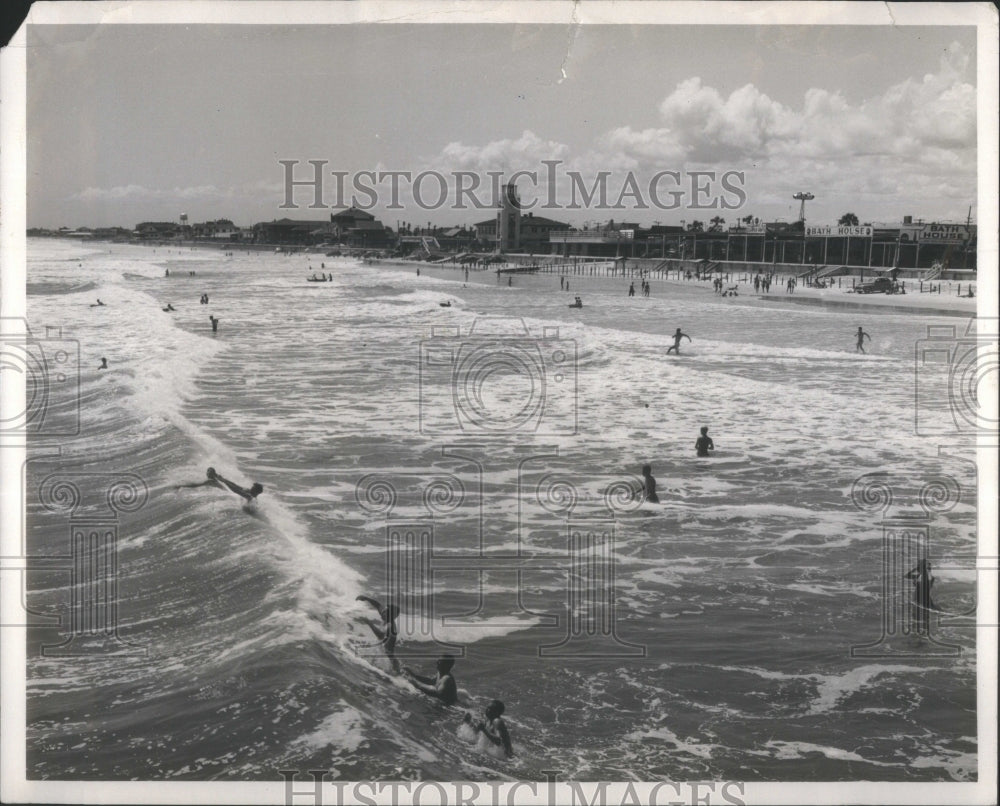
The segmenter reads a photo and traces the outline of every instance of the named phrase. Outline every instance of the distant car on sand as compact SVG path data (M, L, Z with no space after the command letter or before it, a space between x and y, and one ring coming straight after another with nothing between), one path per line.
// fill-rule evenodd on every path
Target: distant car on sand
M871 282L860 285L855 288L855 293L861 293L865 294L874 293L894 293L895 289L895 284L890 278L884 277L880 277Z

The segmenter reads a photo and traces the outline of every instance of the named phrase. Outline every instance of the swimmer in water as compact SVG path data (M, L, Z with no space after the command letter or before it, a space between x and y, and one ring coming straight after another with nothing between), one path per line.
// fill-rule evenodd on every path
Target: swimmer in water
M502 718L505 708L504 702L494 699L487 707L484 712L486 719L482 721L473 721L471 714L467 711L463 719L478 734L482 735L493 744L503 748L505 755L509 758L514 755L508 730L506 724Z
M182 485L177 485L174 489L189 488L194 488L206 486L212 486L222 488L222 483L215 470L213 467L208 467L206 473L206 480L201 482Z
M714 445L713 441L708 435L708 426L704 426L700 428L701 435L696 441L696 448L697 456L702 457L709 457L709 450L714 450Z
M398 631L396 620L399 614L399 609L397 605L390 603L383 606L381 602L371 597L364 595L358 595L355 600L365 602L374 608L379 614L382 620L381 625L377 624L372 620L365 620L369 627L378 640L378 644L382 645L387 656L392 660L394 667L398 669L398 663L394 656L394 649L397 641Z
M106 305L98 298L95 304L91 304L90 307L103 307Z
M162 309L165 312L174 312L175 310L172 305L172 304L168 303L167 306Z
M930 611L939 609L932 600L931 591L935 580L931 572L931 563L925 559L920 559L917 567L906 574L905 578L914 581L914 590L911 614L911 625L915 622L916 632L926 635L929 631L929 621Z
M240 486L226 479L219 474L215 472L215 478L233 492L250 502L255 502L258 495L262 493L264 488L261 484L254 482L249 489Z
M642 473L644 480L644 491L645 501L651 503L660 503L656 491L656 481L651 472L651 466L647 464L642 466Z
M457 685L451 671L455 662L453 656L445 654L441 656L436 662L437 674L435 678L417 675L408 667L402 667L402 672L409 682L422 692L438 699L445 705L454 705L457 701Z
M217 332L218 328L219 318L213 316L215 315L210 315L210 320L212 327L213 333Z
M691 341L690 337L686 334L682 333L681 329L677 327L675 334L673 335L674 343L667 351L668 356L672 352L676 352L679 356L679 348L682 338L686 338Z
M870 335L863 331L862 327L859 326L857 332L857 337L856 352L859 351L865 354L864 345L864 338L871 340Z
M101 364L98 369L100 370L104 370L109 368L108 366L106 357L102 357L101 360Z

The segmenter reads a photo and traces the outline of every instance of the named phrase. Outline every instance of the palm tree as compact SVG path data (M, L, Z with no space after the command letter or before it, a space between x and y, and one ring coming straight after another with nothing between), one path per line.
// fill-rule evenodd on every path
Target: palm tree
M857 226L859 222L858 217L854 213L848 212L841 216L837 223L841 226Z
M704 232L704 224L699 220L693 220L688 226L688 231L693 232Z
M711 224L709 231L712 232L720 232L725 223L725 218L718 216L711 218L710 224Z
M741 219L741 221L744 225L748 226L754 223L754 217L752 214L748 214Z

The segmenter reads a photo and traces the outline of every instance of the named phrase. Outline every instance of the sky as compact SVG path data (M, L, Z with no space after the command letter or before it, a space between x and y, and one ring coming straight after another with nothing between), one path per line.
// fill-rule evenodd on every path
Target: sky
M865 222L898 222L904 214L927 220L965 220L970 204L976 217L976 41L973 27L441 24L297 26L209 25L32 25L28 27L27 125L28 227L133 226L142 221L231 219L241 227L281 217L324 220L338 200L333 175L324 174L323 209L311 209L312 189L293 189L297 209L281 209L286 197L284 160L297 160L294 179L312 177L308 160L325 160L324 171L346 171L348 186L359 171L440 171L453 183L453 171L488 171L543 170L542 160L560 160L557 207L536 212L576 226L611 218L644 224L753 217L792 221L798 216L797 191L815 194L805 210L810 223L834 223L847 211ZM466 225L492 216L487 210L453 209L453 189L442 209L420 210L404 180L399 209L389 209L389 185L383 182L372 212L387 224ZM565 209L568 171L577 171L588 187L605 170L612 204L630 171L642 193L624 198L620 209ZM697 171L742 173L741 194L701 196L727 199L732 209L693 209L689 174ZM676 171L686 192L676 209L655 209L648 191L649 178L661 171ZM529 180L520 182L522 199L533 197ZM426 183L425 198L438 196L437 184ZM658 195L669 202L671 177Z

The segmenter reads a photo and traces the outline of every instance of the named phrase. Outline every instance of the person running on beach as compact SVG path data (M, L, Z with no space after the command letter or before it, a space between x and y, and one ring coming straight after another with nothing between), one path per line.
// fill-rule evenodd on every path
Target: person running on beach
M865 354L864 343L864 338L871 340L870 335L863 331L862 327L859 325L856 336L857 336L856 352L859 351Z
M916 622L918 633L927 634L929 630L929 620L930 612L938 609L931 597L931 589L934 583L934 578L931 574L931 563L925 559L920 559L917 567L906 574L905 578L914 581L914 593L911 620Z
M682 338L686 338L691 341L690 337L686 334L682 333L681 328L678 327L674 335L673 334L674 344L667 351L668 356L672 352L676 352L679 356L679 348Z
M394 667L398 670L398 663L394 656L394 649L397 641L398 631L396 620L399 615L399 609L397 605L390 603L383 606L381 602L366 595L358 595L355 600L364 602L375 608L382 620L380 625L371 620L365 620L372 632L384 649L387 656L392 660Z
M109 369L106 357L102 357L101 360L101 364L98 369L101 370Z
M452 656L447 654L441 656L436 662L437 674L435 678L417 675L408 667L402 667L402 673L410 683L420 691L439 700L446 705L454 705L457 701L457 684L451 673L455 660Z
M656 491L656 481L651 472L651 465L647 464L642 466L642 473L644 480L644 493L645 501L649 503L660 503Z
M508 758L513 756L512 744L506 724L502 718L502 714L506 711L503 701L493 700L486 708L484 712L486 719L482 721L473 721L472 714L466 711L463 721L469 725L477 734L481 734L491 743L496 746L501 747Z
M213 467L208 467L206 471L206 480L198 483L194 483L179 485L175 486L175 489L190 488L196 488L206 486L210 486L222 488L221 480Z
M708 457L710 449L714 451L714 445L713 441L708 435L708 426L703 426L700 430L701 435L696 441L696 448L697 456L702 457Z

